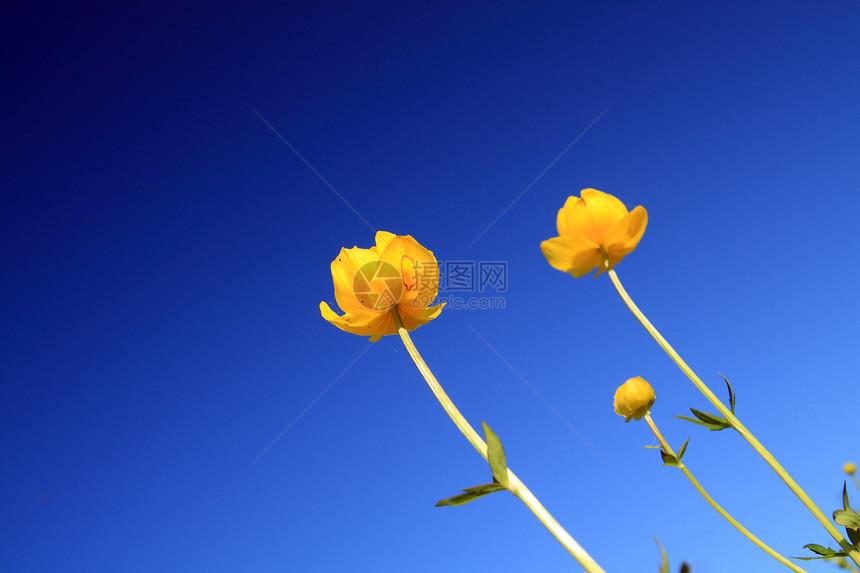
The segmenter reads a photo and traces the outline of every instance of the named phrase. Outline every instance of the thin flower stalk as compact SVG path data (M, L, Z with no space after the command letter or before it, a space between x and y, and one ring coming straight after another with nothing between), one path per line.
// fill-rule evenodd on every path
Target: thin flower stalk
M770 547L745 528L715 501L700 484L695 478L685 464L679 459L676 465L711 506L723 517L744 535L760 548L790 569L798 573L806 573L805 570L793 563ZM660 443L664 451L671 456L677 459L677 456L660 432L649 413L645 413L644 418Z
M694 372L651 323L634 303L622 285L614 269L609 268L609 262L606 258L604 263L612 282L625 304L641 324L697 388L717 409L720 413L732 426L760 455L847 553L856 564L860 565L860 552L845 539L827 517L775 458Z
M447 395L419 353L402 321L396 306L390 311L398 332L406 349L422 376L445 411L460 431L484 459L488 461L487 444L472 427L459 411ZM511 492L523 502L538 519L588 573L604 573L603 569L596 562L555 519L512 471L507 469Z

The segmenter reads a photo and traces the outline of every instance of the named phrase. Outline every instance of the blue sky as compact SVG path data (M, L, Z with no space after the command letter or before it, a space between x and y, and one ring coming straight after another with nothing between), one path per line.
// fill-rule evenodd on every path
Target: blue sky
M429 4L285 3L121 6L114 3L16 5L3 16L2 219L2 327L0 568L11 571L578 571L572 560L516 499L499 493L461 508L433 508L435 501L489 479L489 470L438 407L395 336L376 343L339 331L320 318L318 303L334 300L329 264L342 246L371 246L374 228L413 236L443 260L505 261L509 280L502 310L447 310L413 338L447 391L474 425L485 419L503 439L510 466L607 571L657 571L659 537L676 568L685 559L696 573L784 570L712 512L678 471L662 468L644 423L624 423L610 408L615 387L631 376L644 376L657 390L654 418L673 445L691 439L685 461L711 494L752 531L785 555L801 555L804 543L829 544L826 533L737 434L707 432L671 417L709 406L625 309L606 276L576 280L548 266L538 244L555 234L555 215L567 196L591 186L648 209L651 222L638 249L616 269L636 302L703 378L721 393L720 371L735 384L739 414L827 513L839 507L843 461L860 460L856 429L860 310L858 302L860 98L860 5L849 1L828 3L437 3ZM280 133L353 208L349 208L268 126ZM558 417L529 388L529 383L560 413Z

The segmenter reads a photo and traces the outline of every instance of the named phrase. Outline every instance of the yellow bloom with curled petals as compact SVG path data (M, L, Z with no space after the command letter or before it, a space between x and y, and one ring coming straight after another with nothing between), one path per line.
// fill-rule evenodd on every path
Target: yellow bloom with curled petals
M644 415L648 413L656 400L656 396L654 391L650 384L641 377L635 377L628 380L622 385L617 390L614 397L614 408L616 413L624 417L627 423L632 419L640 420Z
M444 304L429 306L437 296L439 284L439 267L434 255L410 236L396 236L390 232L380 231L376 233L376 245L366 249L355 247L351 249L342 248L340 254L331 264L331 268L337 304L344 313L342 316L334 312L325 301L320 303L322 318L344 331L369 337L372 343L384 336L398 332L390 311L396 306L406 329L411 331L438 316Z
M636 248L646 228L648 216L644 207L638 206L630 212L620 200L613 196L594 189L583 189L580 197L570 196L558 213L557 220L558 236L542 242L541 249L550 265L577 278L584 276L596 267L595 277L608 269L604 263L605 259L613 267Z

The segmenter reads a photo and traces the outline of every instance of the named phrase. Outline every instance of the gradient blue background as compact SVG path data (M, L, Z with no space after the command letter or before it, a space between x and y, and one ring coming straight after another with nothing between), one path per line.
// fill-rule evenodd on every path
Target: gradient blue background
M253 113L255 108L376 228L412 235L442 259L507 260L510 284L503 311L450 310L413 334L418 346L463 413L476 425L485 419L503 439L510 465L606 571L657 571L660 538L676 570L683 559L698 573L785 570L720 519L676 470L662 468L644 423L625 424L610 408L615 387L634 374L652 381L658 395L653 415L675 447L691 436L686 462L712 494L744 524L786 555L802 555L802 544L834 542L737 434L708 432L671 417L708 404L629 315L606 277L574 279L547 266L538 244L555 234L555 214L567 196L593 186L648 209L651 221L639 248L617 268L631 295L694 368L722 395L721 371L736 385L739 415L828 513L839 506L843 461L860 461L857 433L860 309L857 299L860 197L860 3L695 4L678 2L392 3L210 3L206 6L18 3L3 10L2 165L2 387L0 397L0 570L13 572L290 571L577 571L578 567L516 499L498 494L458 509L432 507L437 500L489 479L488 469L439 409L395 336L374 344L323 322L317 304L334 299L329 264L342 246L371 246L374 233ZM599 120L471 249L470 243L599 115ZM479 333L588 440L596 456L475 333ZM257 462L253 460L360 354L360 358Z

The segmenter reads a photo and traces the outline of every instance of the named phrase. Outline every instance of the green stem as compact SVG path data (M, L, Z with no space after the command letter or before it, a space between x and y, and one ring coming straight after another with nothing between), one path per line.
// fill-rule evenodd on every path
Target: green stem
M391 311L401 339L416 366L440 404L456 426L484 459L488 460L486 444L459 411L447 395L421 356L403 324L396 306ZM595 561L555 519L512 471L507 469L511 492L521 500L550 532L588 573L606 573Z
M806 573L805 570L796 565L764 543L740 524L712 498L694 477L688 468L678 459L677 466L684 474L697 490L714 509L744 535L760 548L790 569L798 573ZM646 413L644 418L659 441L664 451L671 456L676 457L675 453L660 432L650 415L650 413Z
M609 269L608 273L613 284L626 305L642 325L696 387L717 409L720 413L732 426L760 455L848 554L854 562L860 565L860 552L847 541L819 508L774 457L716 396L685 362L650 322L635 304L625 290L613 269Z

